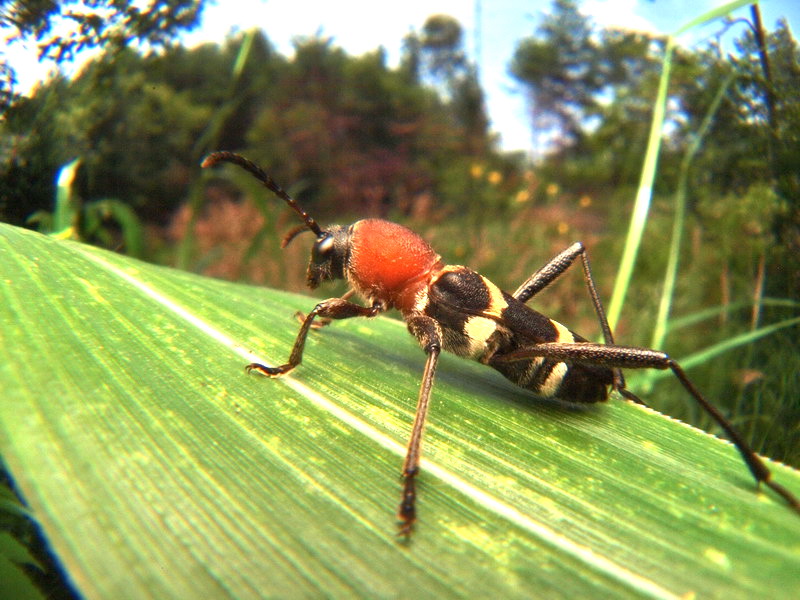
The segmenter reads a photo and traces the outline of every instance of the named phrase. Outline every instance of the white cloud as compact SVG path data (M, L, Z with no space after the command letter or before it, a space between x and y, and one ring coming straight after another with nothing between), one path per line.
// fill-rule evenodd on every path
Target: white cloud
M591 18L597 26L605 28L619 28L640 31L660 33L657 27L648 19L638 14L641 4L641 0L587 0L580 5L580 12Z

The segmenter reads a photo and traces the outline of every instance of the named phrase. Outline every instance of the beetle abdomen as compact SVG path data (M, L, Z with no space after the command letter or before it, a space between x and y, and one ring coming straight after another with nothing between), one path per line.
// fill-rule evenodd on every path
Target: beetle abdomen
M556 321L550 319L502 291L483 276L463 266L449 266L444 268L431 284L428 294L425 313L438 321L442 328L443 347L447 351L482 362L494 368L515 384L542 397L555 397L574 402L594 402L606 400L608 396L608 386L613 382L613 372L608 368L591 365L567 363L535 356L513 361L503 361L503 355L526 348L534 348L539 343L573 343L587 341Z
M610 369L580 364L570 364L536 357L510 362L501 360L501 356L496 355L488 364L497 370L515 384L543 398L558 398L569 402L590 403L605 401L608 397L608 386L612 384L613 374Z

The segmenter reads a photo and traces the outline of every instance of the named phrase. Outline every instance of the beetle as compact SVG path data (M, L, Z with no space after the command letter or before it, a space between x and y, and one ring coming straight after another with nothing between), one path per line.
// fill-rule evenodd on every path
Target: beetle
M722 427L738 450L758 485L763 483L783 497L792 509L800 514L800 499L774 480L769 469L720 411L704 398L676 361L663 352L644 348L616 345L595 285L586 248L578 241L553 258L509 295L486 278L465 266L447 265L426 241L406 227L380 219L363 219L347 227L334 225L324 229L260 167L239 154L222 151L209 154L202 163L204 169L226 161L244 168L297 213L304 223L285 236L282 247L307 228L316 235L306 276L308 286L313 289L326 282L344 278L351 288L343 297L322 300L303 319L287 363L274 367L253 363L246 366L247 372L255 371L272 378L288 373L301 363L307 336L316 318L323 322L356 317L374 317L390 309L399 309L411 334L416 338L427 356L420 387L415 417L402 469L403 487L398 513L400 536L410 536L416 520L416 479L420 470L421 444L438 359L442 349L493 367L512 382L538 396L576 403L594 403L607 400L612 390L632 402L644 403L626 387L621 368L650 368L671 370L692 398ZM585 283L602 330L605 344L591 342L528 306L527 302L553 282L579 259L582 265ZM363 298L366 305L355 304L348 299L354 294Z

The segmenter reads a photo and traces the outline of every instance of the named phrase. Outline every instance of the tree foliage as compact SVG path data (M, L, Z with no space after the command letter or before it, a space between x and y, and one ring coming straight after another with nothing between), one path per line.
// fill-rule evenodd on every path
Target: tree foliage
M601 75L599 47L592 38L592 28L588 18L580 14L575 0L554 0L552 14L548 14L537 29L537 35L522 41L517 48L511 67L513 74L522 82L527 84L533 110L534 127L538 129L554 129L564 141L560 146L575 141L580 135L586 111L597 107L597 96L604 87Z
M7 41L24 40L37 42L39 56L60 63L74 58L75 54L85 49L100 47L110 50L124 48L134 41L152 47L159 47L171 43L179 32L192 29L199 23L204 3L190 0L164 0L142 4L131 0L37 0L22 2L0 0L0 30ZM0 54L0 98L6 105L13 96L14 70Z
M82 157L78 188L85 199L118 198L132 205L145 221L163 225L187 193L202 154L221 147L242 150L270 168L281 181L304 181L306 201L312 206L321 194L330 197L339 210L383 215L390 209L411 211L418 196L439 188L455 164L465 177L464 155L492 157L501 162L488 132L482 93L473 69L461 50L446 80L452 91L444 97L410 76L407 68L388 68L382 50L352 58L326 38L299 39L292 60L276 53L266 36L260 33L240 36L220 46L209 44L190 50L176 47L146 56L128 49L102 55L73 80L56 79L43 87L34 97L17 101L8 113L3 171L9 176L0 185L0 207L3 219L18 223L51 203L53 177L59 166L77 157ZM232 72L243 51L246 55L241 74L233 78Z
M554 0L552 7L532 36L519 41L512 63L512 72L530 98L533 131L549 142L547 164L559 166L579 186L593 180L616 185L630 184L638 171L661 67L664 40L647 34L596 27L588 16L581 14L574 0ZM796 148L796 129L800 123L797 112L798 50L785 22L779 22L775 31L765 36L765 51L760 51L754 23L735 40L737 53L725 57L716 44L692 49L678 48L671 83L668 120L668 140L661 161L659 186L665 190L674 187L674 173L715 95L731 73L735 75L735 83L715 117L714 125L696 169L704 184L700 188L719 193L741 191L753 182L779 176L788 195L798 197L798 169L792 168L797 152L781 152L780 147ZM770 76L763 70L767 57L774 65Z

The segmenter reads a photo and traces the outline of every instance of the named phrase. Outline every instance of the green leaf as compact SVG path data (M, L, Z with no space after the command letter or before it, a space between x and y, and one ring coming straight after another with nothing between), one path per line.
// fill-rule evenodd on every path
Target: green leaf
M56 183L56 196L53 220L53 233L66 237L70 236L76 222L79 209L73 190L73 185L80 163L80 159L76 159L62 167L59 171Z
M24 564L38 566L37 562L25 546L19 542L7 532L0 530L0 597L17 600L41 600L45 597L28 577L20 566Z
M677 37L692 29L706 24L713 20L726 17L735 11L746 6L759 3L752 0L732 0L732 1L714 8L691 20L676 30L671 36Z
M743 598L780 596L800 587L800 520L774 493L758 491L733 446L638 406L614 399L603 405L576 408L532 398L486 367L448 356L441 361L426 435L417 531L407 546L395 538L401 459L411 425L424 356L401 322L384 318L338 322L310 336L304 363L289 376L276 380L245 374L242 366L254 359L274 364L286 360L298 327L292 313L313 307L311 298L217 281L143 263L83 245L0 225L0 269L3 274L0 451L71 582L86 598L301 597L695 597ZM774 463L775 479L800 494L800 475Z

